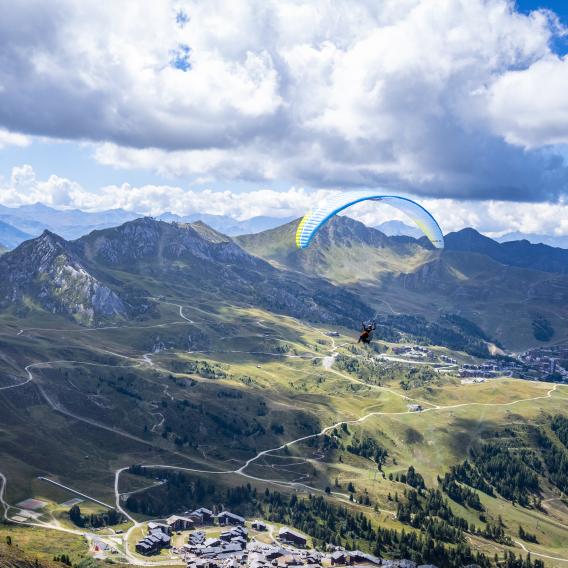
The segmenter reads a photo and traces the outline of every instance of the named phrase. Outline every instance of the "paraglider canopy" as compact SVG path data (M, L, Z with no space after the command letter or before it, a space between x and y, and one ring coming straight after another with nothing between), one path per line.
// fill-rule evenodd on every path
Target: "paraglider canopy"
M307 248L318 230L331 218L343 210L357 203L369 200L382 202L392 206L403 212L417 225L436 248L444 248L444 240L442 231L433 216L423 207L417 203L405 197L390 195L381 195L371 191L347 191L330 197L324 200L314 209L305 215L299 224L296 234L296 244L298 248Z

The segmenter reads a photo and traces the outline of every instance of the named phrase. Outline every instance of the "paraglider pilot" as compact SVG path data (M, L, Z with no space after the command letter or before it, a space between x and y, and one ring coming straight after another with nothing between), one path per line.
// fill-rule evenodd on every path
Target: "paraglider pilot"
M373 336L373 332L375 331L376 327L376 323L372 322L368 324L364 324L366 323L362 321L361 334L358 340L358 343L370 344Z

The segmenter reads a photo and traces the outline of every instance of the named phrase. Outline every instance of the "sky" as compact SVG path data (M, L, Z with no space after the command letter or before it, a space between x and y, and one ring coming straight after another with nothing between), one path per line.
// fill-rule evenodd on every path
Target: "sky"
M493 235L511 231L568 235L568 5L564 0L314 0L238 0L195 2L185 0L100 2L92 0L23 0L2 5L0 21L0 204L12 206L40 201L53 207L92 210L120 208L154 216L163 212L227 214L243 220L259 214L283 217L301 214L334 191L367 188L410 196L431 209L446 232L470 225ZM399 217L393 210L371 204L354 212L358 218L372 224Z

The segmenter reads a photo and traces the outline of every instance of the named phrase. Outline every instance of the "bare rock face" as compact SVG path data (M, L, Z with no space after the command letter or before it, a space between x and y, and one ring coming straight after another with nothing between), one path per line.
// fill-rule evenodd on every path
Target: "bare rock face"
M37 304L48 312L70 315L82 323L92 326L98 318L118 316L123 317L127 316L127 307L117 294L90 274L65 240L46 230L40 237L25 242L16 249L0 257L0 306L5 308L12 304Z

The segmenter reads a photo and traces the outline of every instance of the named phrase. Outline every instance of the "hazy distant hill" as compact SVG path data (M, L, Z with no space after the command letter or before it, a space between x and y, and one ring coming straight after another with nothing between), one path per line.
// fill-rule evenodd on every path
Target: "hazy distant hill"
M540 243L559 248L568 249L568 236L553 236L541 234L522 233L517 231L508 233L497 238L495 240L502 243L512 241L527 240L535 245Z
M266 216L257 216L246 220L240 221L228 216L202 213L196 213L185 216L181 216L171 213L165 213L157 217L160 220L169 222L192 223L197 221L201 221L228 236L235 236L256 233L274 228L291 221L294 218L281 218Z
M38 236L46 229L68 239L75 239L85 235L94 230L114 227L144 216L136 212L131 212L120 209L107 210L98 212L87 212L76 209L58 210L40 203L12 208L0 205L0 220L25 233L25 237L15 241L6 242L2 240L0 232L0 242L11 248L27 238ZM201 221L229 236L260 232L278 226L291 220L293 218L281 218L266 216L258 216L242 221L234 219L228 216L199 213L182 216L168 212L157 217L158 219L169 222L190 223Z
M445 238L446 249L459 251L476 252L486 255L504 264L549 272L568 273L568 250L553 247L543 244L533 244L526 240L500 243L485 236L470 227L460 231L448 234Z
M25 240L31 238L31 235L22 231L15 227L5 222L0 220L0 244L7 248L12 248L16 246Z
M422 237L423 233L416 226L412 226L398 220L391 220L383 223L375 227L375 228L383 233L388 236L408 236L416 238Z
M119 209L96 212L85 212L77 209L63 210L55 209L40 203L26 205L14 208L0 206L0 219L25 232L32 236L38 236L46 229L56 233L68 239L77 238L93 230L103 228L115 226L130 220L140 217L140 215Z

